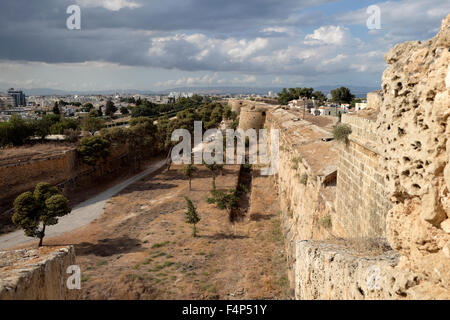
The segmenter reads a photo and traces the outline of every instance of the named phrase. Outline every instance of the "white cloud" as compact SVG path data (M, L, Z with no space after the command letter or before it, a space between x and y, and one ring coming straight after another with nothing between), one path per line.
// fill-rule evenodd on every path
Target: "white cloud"
M173 80L169 80L161 82L157 82L156 85L158 87L168 87L187 86L208 85L212 85L216 83L220 80L219 77L218 73L214 73L212 76L208 75L206 75L199 77L182 77L178 79Z
M133 1L125 0L76 0L77 4L81 6L90 7L102 7L108 10L113 11L118 11L124 8L136 9L137 8L141 7L142 5Z
M375 3L380 9L381 26L381 30L376 30L379 32L367 31L372 34L379 34L383 35L387 38L392 39L391 44L411 40L424 40L436 33L436 26L450 11L450 2L447 0L435 0L431 1L415 0L400 0L398 1L387 1ZM359 9L334 16L335 21L340 24L365 26L369 16L366 12L366 8Z
M252 75L246 75L240 76L242 77L237 76L233 78L221 77L217 72L211 75L208 74L203 76L193 77L183 77L176 79L158 82L154 85L161 88L177 87L190 86L204 86L227 85L243 85L256 84L257 80L256 76Z
M311 45L321 44L332 45L341 45L345 42L348 37L348 29L344 27L340 26L323 26L315 30L312 34L306 35L304 43Z
M258 81L257 80L256 76L252 75L246 75L241 78L237 77L236 77L230 82L233 84L239 84L243 85L248 84L254 84Z
M279 85L279 84L283 84L285 82L279 77L274 77L276 78L272 80L272 84Z

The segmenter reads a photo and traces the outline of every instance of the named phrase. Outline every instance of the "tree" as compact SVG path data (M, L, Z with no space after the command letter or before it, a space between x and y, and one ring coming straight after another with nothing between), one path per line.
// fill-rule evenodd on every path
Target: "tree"
M210 202L214 202L219 209L226 210L228 214L229 220L233 225L234 233L236 235L235 224L237 216L234 214L239 205L239 191L235 189L231 189L227 192L213 190L211 191L213 198L207 200Z
M0 146L12 145L16 146L17 145L22 145L28 137L32 134L33 130L33 123L28 122L22 119L17 115L12 115L8 122L0 122Z
M46 136L50 134L51 132L51 127L55 125L59 122L60 118L60 116L56 114L46 114L48 115L44 115L41 119L37 120L34 121L32 125L33 127L33 134L41 138L41 140L44 140Z
M324 92L319 91L315 91L313 94L313 98L314 96L315 100L317 100L322 102L326 100L326 96L322 93Z
M112 99L108 99L108 101L106 103L105 111L105 115L110 116L110 117L114 115L114 114L117 110L117 108L111 100Z
M348 136L352 133L352 130L350 126L346 124L338 124L333 130L333 136L335 140L348 144L349 140Z
M91 109L88 113L88 117L101 117L102 115L101 110Z
M109 155L109 151L110 143L106 140L100 137L96 136L92 136L90 137L86 137L81 140L81 144L77 151L81 157L82 161L87 164L92 166L96 166L99 160L102 159L104 160Z
M132 148L131 152L134 156L135 170L139 170L141 165L141 159L146 151L150 152L158 150L158 146L156 140L157 127L153 124L153 120L149 118L144 117L140 117L130 120L130 127L127 131L127 137L128 145Z
M87 103L82 106L82 111L85 112L90 112L93 108L94 110L94 107L92 103Z
M341 87L337 89L331 91L332 99L333 102L340 103L350 103L354 97L354 96L348 88L344 87Z
M58 102L55 102L53 108L53 113L57 115L61 114L60 113L60 111L59 107Z
M63 134L64 132L65 131L69 129L76 130L80 127L77 121L73 119L67 118L62 118L61 120L51 125L50 129L50 133L53 134Z
M187 206L187 210L185 213L185 220L188 224L192 224L193 226L193 231L192 236L195 237L196 237L196 224L200 221L200 217L199 217L193 204L191 200L187 197L185 197L186 202Z
M14 208L15 212L12 217L13 223L24 230L26 236L39 238L39 247L41 247L45 233L46 226L58 224L58 218L66 215L71 212L68 199L62 195L58 188L54 187L47 183L42 182L38 184L35 188L34 192L27 192L23 193L16 198L14 202Z
M120 110L121 114L124 115L130 114L129 113L129 112L128 108L124 107L121 107Z
M82 121L81 125L82 129L91 133L91 135L94 135L97 131L101 130L104 126L104 122L101 118L88 116L89 117L84 118Z
M216 175L218 172L223 170L223 165L221 164L215 164L217 163L210 164L204 163L204 166L210 170L212 174L212 184L213 190L216 190L216 186L215 182L216 178Z
M187 164L189 165L184 166L183 170L183 174L188 177L189 181L189 188L190 192L192 190L191 186L191 182L193 174L198 171L198 168L191 164Z

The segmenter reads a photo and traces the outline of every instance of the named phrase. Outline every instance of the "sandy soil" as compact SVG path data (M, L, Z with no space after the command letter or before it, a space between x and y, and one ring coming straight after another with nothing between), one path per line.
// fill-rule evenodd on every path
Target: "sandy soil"
M211 175L202 165L192 183L193 191L188 191L188 181L180 172L181 167L173 166L171 170L147 177L131 185L109 201L102 216L83 228L43 241L48 245L75 245L77 261L82 270L82 298L87 299L287 299L291 297L288 287L287 270L275 191L268 178L262 177L255 178L253 189L260 184L258 200L265 201L254 207L242 208L244 219L236 224L235 236L226 212L206 202L211 188ZM201 218L196 239L192 236L192 227L184 222L185 195L192 199ZM239 166L227 166L224 175L217 178L217 189L229 189L237 185Z

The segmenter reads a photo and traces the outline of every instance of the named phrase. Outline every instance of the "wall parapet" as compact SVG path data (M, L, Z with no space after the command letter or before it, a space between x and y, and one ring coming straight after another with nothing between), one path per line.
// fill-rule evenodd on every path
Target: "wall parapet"
M352 130L352 134L350 134L349 139L365 147L374 152L378 153L378 139L375 128L376 121L368 118L363 117L353 114L343 114L341 120L343 124L348 124Z
M68 267L75 264L75 251L73 246L65 247L51 248L45 247L37 249L26 249L0 252L0 300L70 300L77 299L79 295L79 290L71 290L67 288L66 281L70 275L66 273Z
M347 247L325 241L297 241L296 246L295 283L295 299L309 300L313 299L326 300L366 300L395 300L425 298L429 299L434 297L424 294L419 288L420 284L420 277L412 273L406 273L398 269L400 257L396 252L389 250L377 255L365 255Z

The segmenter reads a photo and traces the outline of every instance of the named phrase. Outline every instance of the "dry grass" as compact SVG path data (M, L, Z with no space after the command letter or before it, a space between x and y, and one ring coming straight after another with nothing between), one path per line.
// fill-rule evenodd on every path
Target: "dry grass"
M189 191L186 179L175 166L170 172L165 171L153 177L143 179L124 190L121 194L110 200L103 216L88 226L56 238L47 239L46 243L75 244L77 263L81 266L83 278L82 295L83 299L277 299L290 298L287 282L287 268L284 253L284 245L279 223L277 202L268 180L256 180L256 184L263 184L264 191L252 186L252 199L254 188L258 191L258 197L273 203L273 207L263 204L263 209L256 208L259 203L252 200L255 205L236 225L236 236L226 212L207 202L211 186L210 172L201 166L192 183L193 190ZM185 200L186 194L192 199L201 218L196 239L191 236L191 226L184 222ZM217 177L217 187L223 191L237 186L239 166L226 166L225 175Z
M387 243L386 240L378 238L370 238L358 237L360 238L355 238L337 239L329 240L329 242L345 247L348 251L357 256L368 257L373 257L382 255L393 250Z

